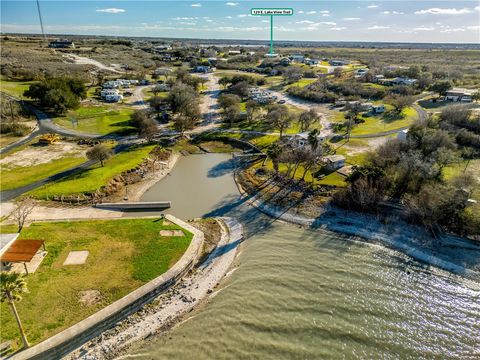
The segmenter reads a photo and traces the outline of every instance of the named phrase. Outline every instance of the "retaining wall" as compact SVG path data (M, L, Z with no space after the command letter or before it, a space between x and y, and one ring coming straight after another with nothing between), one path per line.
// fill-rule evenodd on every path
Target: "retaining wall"
M165 273L87 318L44 341L15 355L10 358L15 360L34 359L59 359L74 350L93 337L97 336L117 323L138 310L145 304L167 289L174 284L186 274L195 264L202 249L204 238L204 234L200 231L192 226L170 215L165 215L168 220L180 226L193 234L192 241L184 254L178 262ZM39 316L41 316L41 309L39 309Z

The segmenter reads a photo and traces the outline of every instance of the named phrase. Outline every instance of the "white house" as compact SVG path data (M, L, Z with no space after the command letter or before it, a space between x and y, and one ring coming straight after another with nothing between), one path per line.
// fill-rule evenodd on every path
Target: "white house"
M309 134L308 132L304 132L302 133L296 134L292 136L291 140L295 143L295 145L299 147L303 147L308 145L308 140ZM320 144L325 142L327 140L327 136L322 134L317 135L317 137Z
M385 111L385 106L384 104L381 104L377 105L373 105L371 110L372 110L373 113L376 114L384 113Z
M345 156L341 155L329 155L331 156L326 156L324 159L325 166L329 171L333 171L341 168L346 165L345 164L346 159Z
M109 95L106 95L104 98L105 101L108 102L118 102L122 100L123 100L123 96L119 94L113 94Z
M407 138L408 133L408 129L407 129L400 131L397 135L397 139L400 140L406 140Z
M445 101L456 101L467 102L471 102L473 101L472 96L474 94L475 90L471 89L459 88L452 88L446 92Z

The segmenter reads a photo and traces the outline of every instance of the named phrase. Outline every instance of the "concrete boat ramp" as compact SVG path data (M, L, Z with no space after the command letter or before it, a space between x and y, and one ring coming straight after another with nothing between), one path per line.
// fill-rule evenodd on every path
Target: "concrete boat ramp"
M128 202L106 203L100 203L95 205L96 208L109 210L128 211L145 211L152 210L150 211L159 210L165 210L171 207L171 201L158 201L156 202Z

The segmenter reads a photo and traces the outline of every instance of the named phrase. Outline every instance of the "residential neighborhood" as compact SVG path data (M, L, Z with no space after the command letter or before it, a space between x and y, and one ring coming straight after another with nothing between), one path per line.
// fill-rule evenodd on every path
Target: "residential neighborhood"
M291 4L211 1L13 1L1 1L0 132L0 358L13 360L36 359L100 360L119 359L475 359L478 354L480 267L480 84L477 4L470 1L448 4L437 1L395 2L298 1Z

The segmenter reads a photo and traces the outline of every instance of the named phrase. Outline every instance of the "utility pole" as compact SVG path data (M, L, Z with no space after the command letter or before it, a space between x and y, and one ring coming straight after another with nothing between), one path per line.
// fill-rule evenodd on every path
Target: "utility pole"
M46 40L46 36L44 30L43 22L41 12L39 1L40 0L36 0L38 13L39 17L39 18L41 29L42 35L45 42Z

